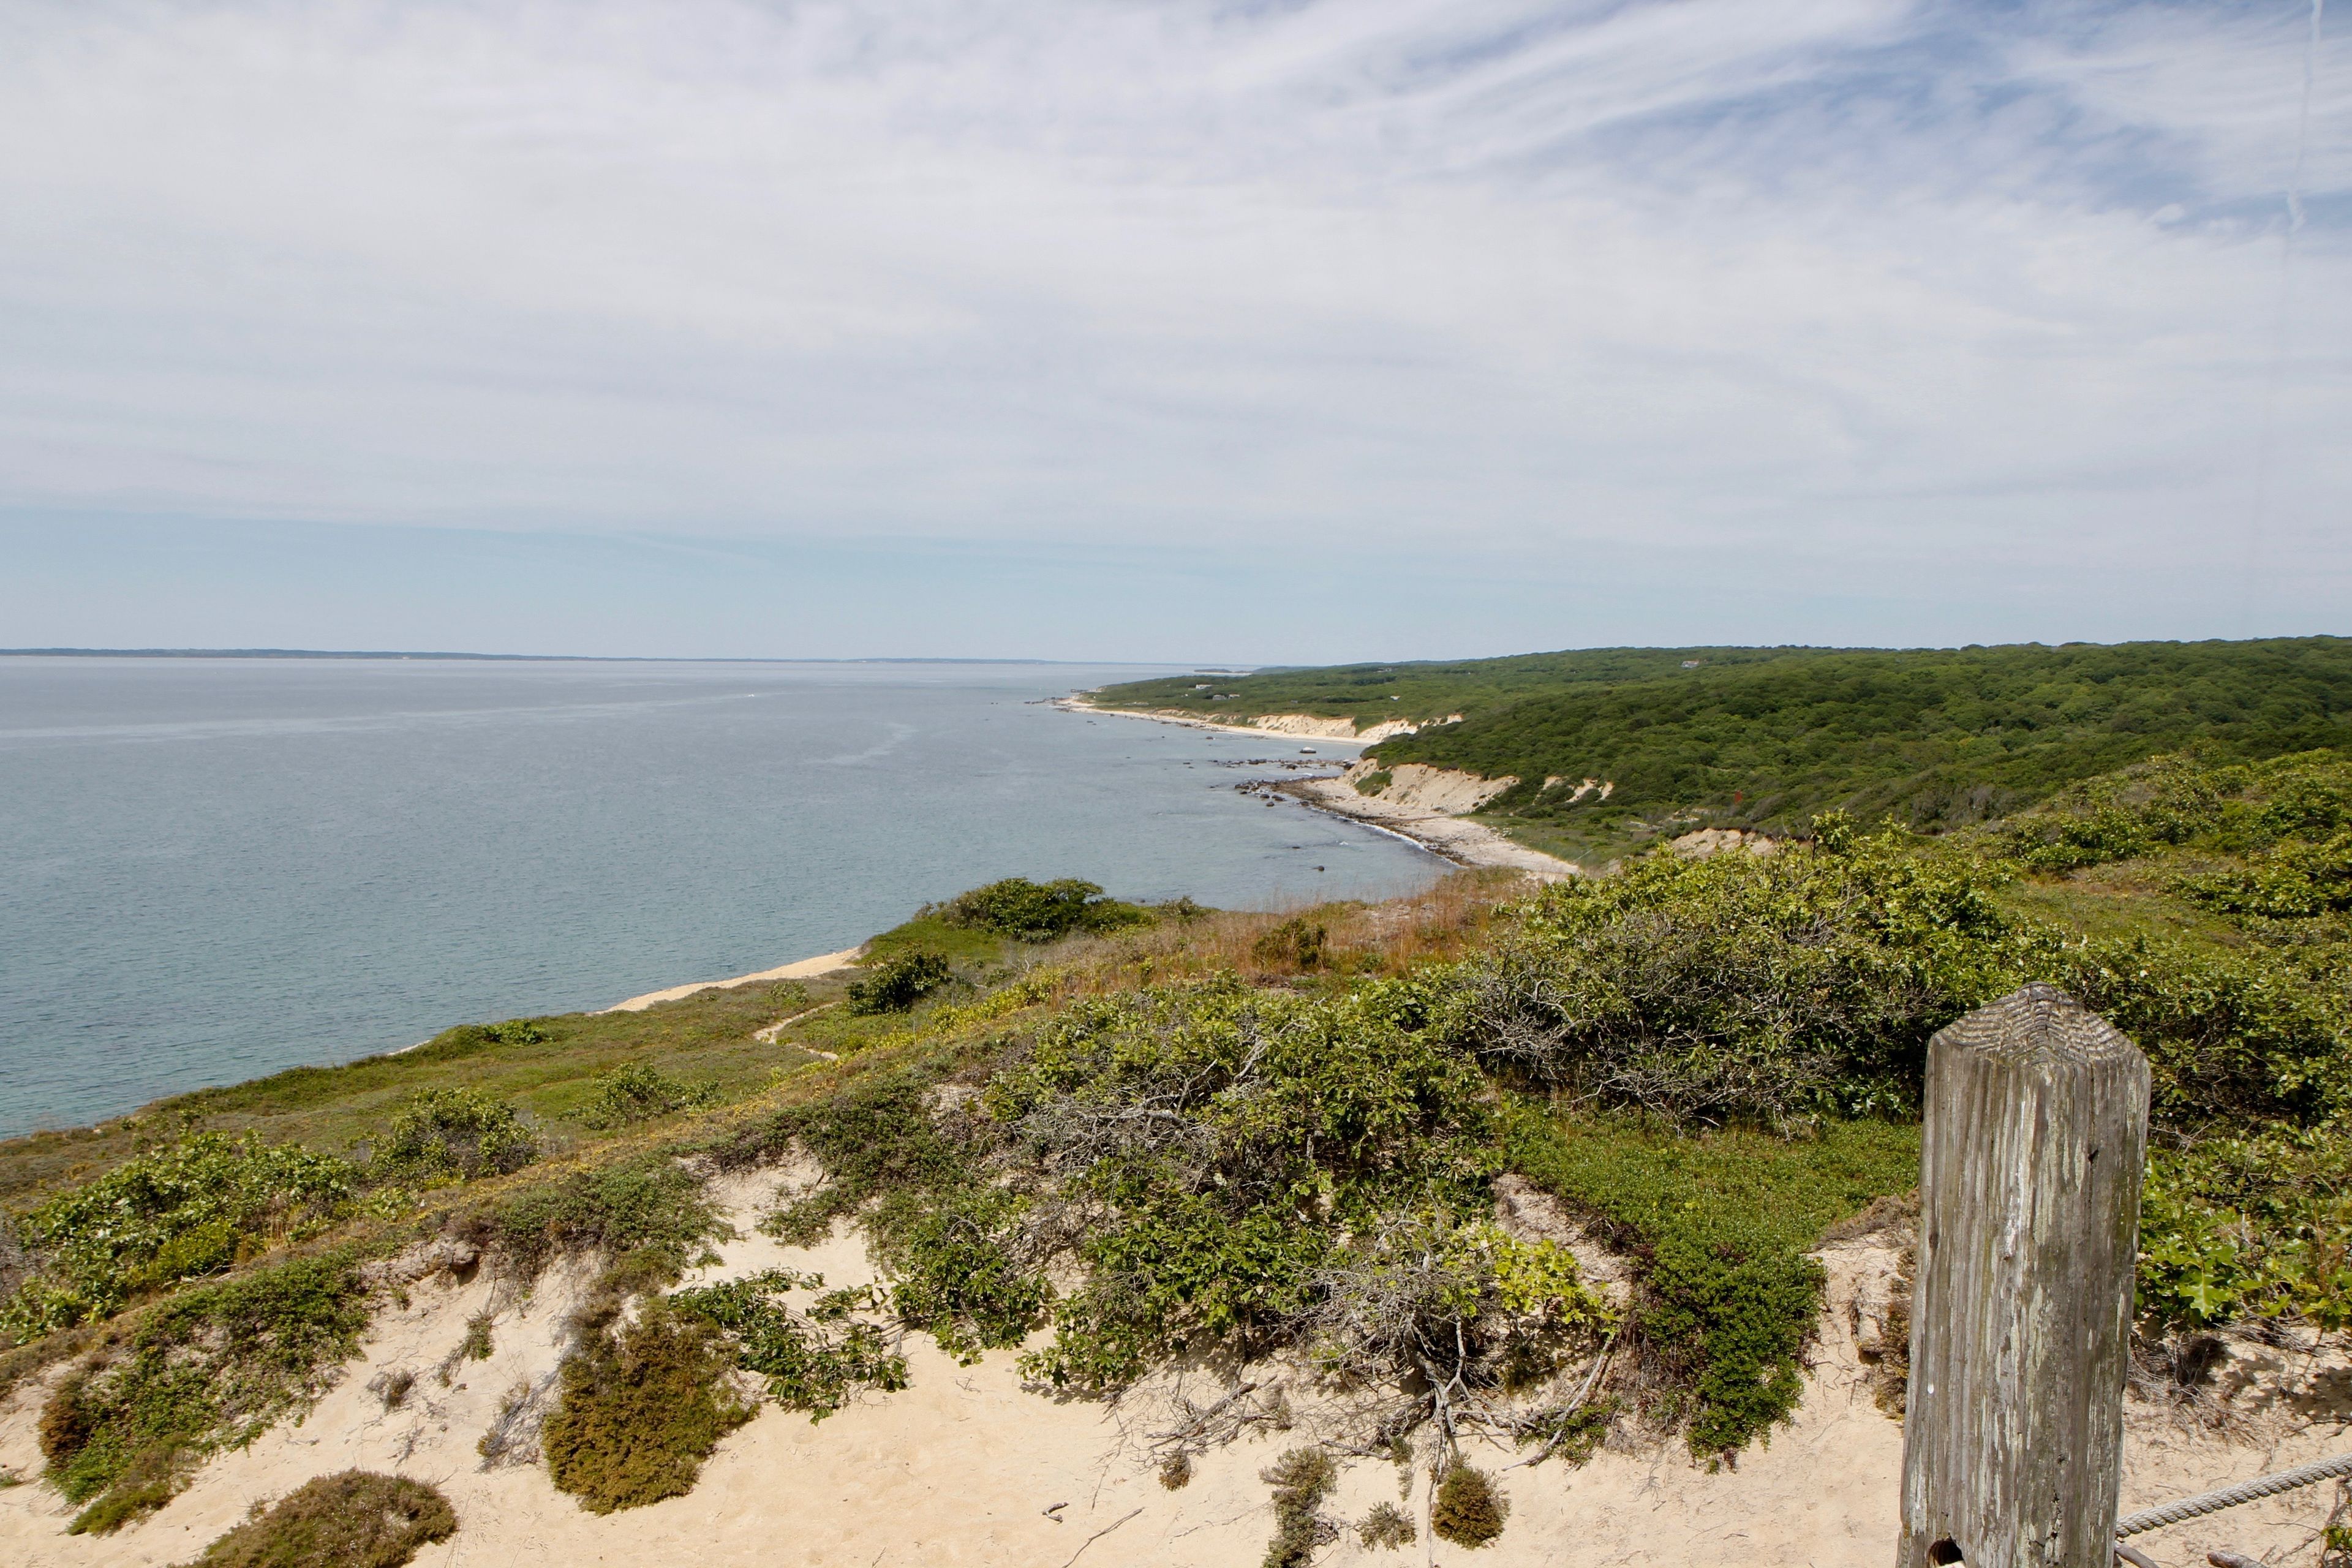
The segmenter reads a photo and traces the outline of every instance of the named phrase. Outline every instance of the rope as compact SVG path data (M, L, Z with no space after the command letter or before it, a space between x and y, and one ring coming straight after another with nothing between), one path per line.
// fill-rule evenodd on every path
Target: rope
M2225 1489L2199 1495L2119 1519L2115 1532L2120 1538L2166 1526L2287 1490L2302 1488L2333 1478L2352 1476L2352 1454L2346 1454Z

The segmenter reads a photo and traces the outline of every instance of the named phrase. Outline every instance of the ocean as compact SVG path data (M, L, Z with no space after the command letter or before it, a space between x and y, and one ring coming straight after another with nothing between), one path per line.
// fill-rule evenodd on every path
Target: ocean
M1233 787L1314 745L1325 759L1352 756L1354 746L1222 733L1056 710L1049 699L1165 668L1000 664L807 664L0 658L0 1135L97 1122L168 1093L405 1047L458 1022L593 1008L668 984L731 976L850 945L959 890L1002 876L1083 877L1122 897L1270 909L1324 897L1386 898L1425 885L1445 868L1417 847L1286 802L1273 808Z

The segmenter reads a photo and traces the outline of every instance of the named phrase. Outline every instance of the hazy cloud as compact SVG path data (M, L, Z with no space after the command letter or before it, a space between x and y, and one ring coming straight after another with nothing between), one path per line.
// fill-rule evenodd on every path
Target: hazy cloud
M2287 5L1994 5L1866 0L1045 5L617 3L78 3L0 13L0 505L20 520L138 515L749 541L1087 552L1197 543L1409 564L1433 543L1602 591L1629 548L1780 594L1941 573L1958 595L2023 572L2128 581L2197 633L2324 626L2352 597L2352 17L2319 56L2280 361L2281 248L2310 12Z

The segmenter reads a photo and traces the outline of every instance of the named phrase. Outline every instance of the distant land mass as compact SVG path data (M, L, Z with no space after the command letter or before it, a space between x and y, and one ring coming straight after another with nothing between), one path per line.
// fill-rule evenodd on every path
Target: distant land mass
M1374 740L1351 780L1362 795L1426 794L1436 782L1488 824L1532 847L1591 861L1704 828L1802 836L1812 815L1835 810L1929 832L2007 816L2074 782L2182 748L2243 761L2352 745L2352 638L2319 636L2264 640L1998 646L1905 650L1790 647L1594 648L1487 659L1270 669L1234 679L1167 678L1108 687L1091 696L1094 705L1203 721Z

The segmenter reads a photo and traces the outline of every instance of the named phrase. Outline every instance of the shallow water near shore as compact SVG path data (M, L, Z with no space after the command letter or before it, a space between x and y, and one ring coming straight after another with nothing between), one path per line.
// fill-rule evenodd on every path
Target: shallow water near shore
M595 1007L667 984L731 976L852 944L938 899L998 876L1084 877L1123 897L1265 909L1326 897L1387 898L1427 884L1444 866L1394 837L1234 789L1310 745L1338 762L1354 746L1212 732L1053 710L1045 700L1160 668L971 664L788 664L5 658L0 678L0 1136L115 1116L162 1094L407 1046L455 1022Z

